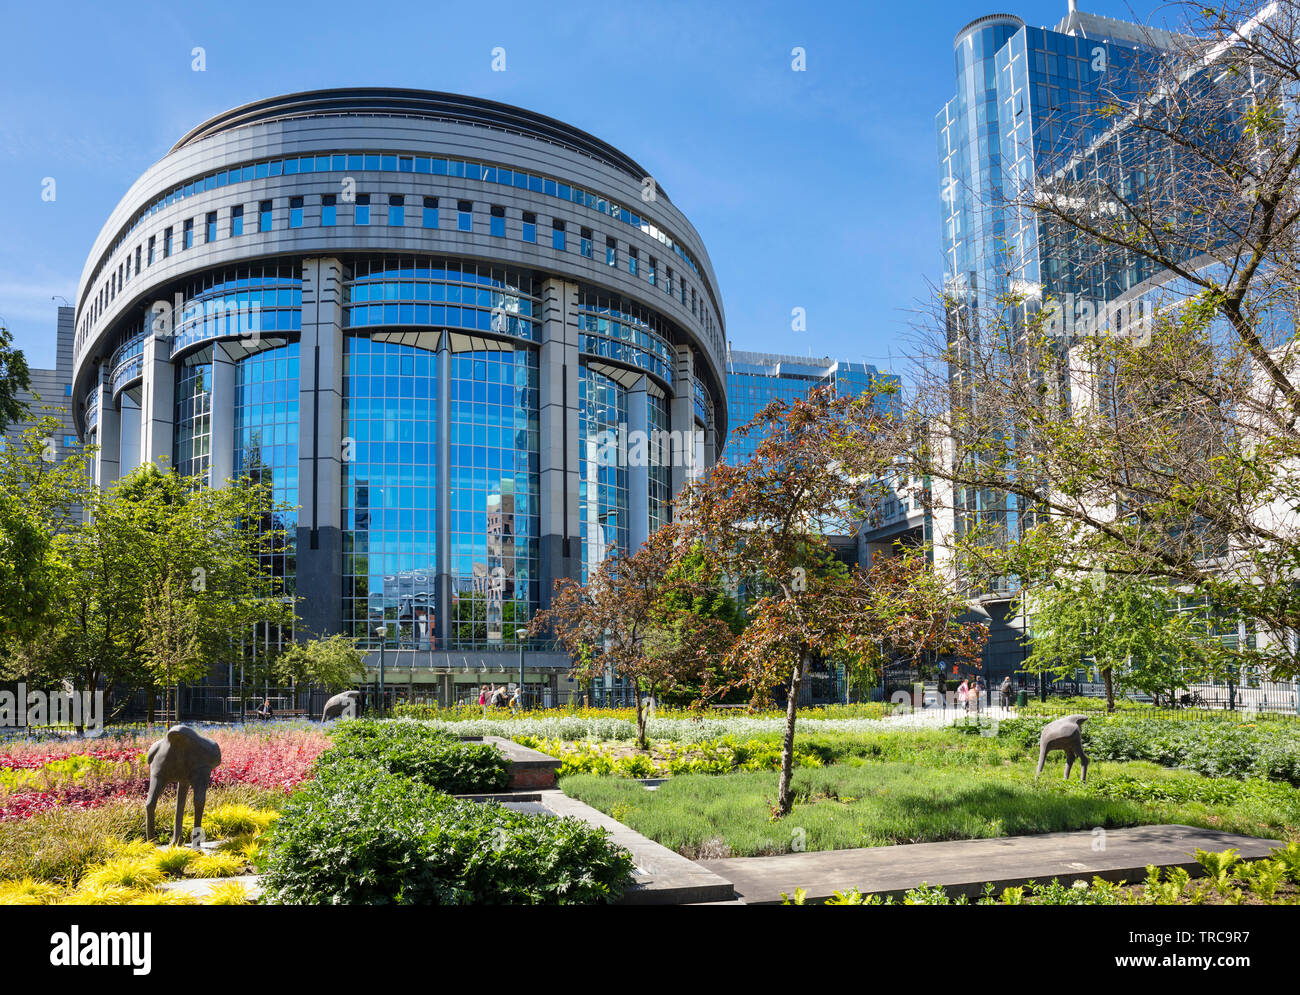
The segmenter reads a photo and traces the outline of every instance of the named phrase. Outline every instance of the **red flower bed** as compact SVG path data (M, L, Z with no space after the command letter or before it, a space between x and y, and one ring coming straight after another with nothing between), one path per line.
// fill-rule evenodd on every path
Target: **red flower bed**
M137 798L142 804L147 794L148 784L144 750L156 737L140 737L131 745L94 749L85 740L54 744L14 743L0 749L0 770L36 771L39 775L8 789L0 784L0 822L27 818L60 807L91 808L116 798ZM288 792L309 778L316 757L331 744L327 735L310 727L272 730L202 729L202 733L220 744L223 763L213 771L212 785L244 784ZM93 771L76 778L49 767L73 755L91 758L115 765L107 771Z
M142 759L144 755L139 749L128 748L98 750L50 751L38 753L0 754L0 768L24 770L35 770L73 755L115 763Z

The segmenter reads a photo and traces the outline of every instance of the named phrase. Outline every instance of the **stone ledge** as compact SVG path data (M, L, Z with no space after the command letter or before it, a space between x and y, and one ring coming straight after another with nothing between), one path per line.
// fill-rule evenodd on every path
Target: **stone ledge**
M635 882L627 889L618 905L674 905L731 902L737 897L731 882L707 868L636 832L613 818L557 789L542 793L542 803L559 816L574 817L609 831L614 842L630 851L635 864Z

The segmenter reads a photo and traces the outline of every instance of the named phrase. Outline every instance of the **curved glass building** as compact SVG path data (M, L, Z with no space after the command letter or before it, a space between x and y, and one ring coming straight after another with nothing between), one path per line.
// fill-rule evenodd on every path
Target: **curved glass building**
M445 694L512 659L526 622L561 576L581 578L613 550L633 548L671 515L671 497L689 475L711 462L727 428L724 315L715 277L700 236L645 169L619 150L567 124L504 104L442 93L368 87L280 96L234 109L200 124L139 178L113 211L90 252L76 298L73 405L80 438L99 445L95 477L102 486L147 460L219 482L247 474L267 480L288 506L285 544L268 554L288 593L298 596L301 627L315 634L342 632L377 647L382 624L389 666L414 666Z

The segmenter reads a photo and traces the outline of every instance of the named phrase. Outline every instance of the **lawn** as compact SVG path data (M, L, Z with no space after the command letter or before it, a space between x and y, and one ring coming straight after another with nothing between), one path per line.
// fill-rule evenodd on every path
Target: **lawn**
M565 792L609 814L638 831L689 857L751 856L803 850L818 850L1169 823L1194 825L1258 836L1290 840L1300 838L1300 790L1284 784L1200 776L1143 762L1095 764L1088 783L1062 782L1058 763L1036 783L1028 762L1004 760L1002 766L975 769L967 765L939 766L932 763L858 760L822 768L795 771L796 804L790 816L777 822L770 818L776 795L776 776L766 771L675 777L651 792L634 780L586 775L567 776L560 784Z

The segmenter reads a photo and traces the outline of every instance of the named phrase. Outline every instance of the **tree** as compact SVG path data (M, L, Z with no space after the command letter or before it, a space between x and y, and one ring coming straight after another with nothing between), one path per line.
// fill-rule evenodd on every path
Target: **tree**
M831 569L834 558L828 536L854 534L875 488L865 482L883 480L895 456L889 447L891 410L880 401L889 388L883 386L856 398L838 398L828 389L816 390L806 399L772 402L738 433L764 436L749 460L741 466L717 465L704 479L690 485L677 506L688 510L682 526L688 549L707 548L729 577L743 578L756 595L747 603L748 627L727 656L728 686L746 686L757 701L769 699L774 688L785 689L786 716L776 814L788 815L793 805L792 777L797 707L803 674L814 658L840 658L862 668L880 660L880 644L889 630L901 638L907 631L896 611L906 597L886 602L877 583L887 570ZM873 611L878 601L894 605L887 611Z
M119 683L169 686L195 676L230 647L230 641L259 623L289 626L293 605L259 560L264 548L278 540L257 528L269 498L265 486L245 482L209 489L200 477L188 478L145 464L104 491L87 495L88 520L55 537L54 543L61 570L56 602L61 608L51 626L24 641L14 657L22 672L52 679L75 679L87 692Z
M647 734L648 700L688 682L700 682L708 659L725 651L733 636L726 621L692 612L695 599L706 597L713 577L699 571L675 569L688 550L682 547L682 529L672 523L658 530L636 552L606 557L585 586L565 577L556 583L550 606L536 614L528 630L531 637L551 632L574 659L573 675L586 683L610 673L631 683L636 698L637 749L649 749Z
M665 615L669 619L652 641L655 653L670 654L675 645L689 645L694 637L694 620L720 620L733 636L739 636L745 628L746 620L744 612L705 549L697 547L686 552L669 568L669 583L663 597ZM663 700L693 706L709 696L708 689L720 686L725 681L722 653L705 661L698 680L685 673L679 674L674 688L663 691ZM685 583L673 583L680 575Z
M25 420L29 413L28 405L19 399L19 393L30 390L30 379L28 366L22 351L12 348L12 336L7 328L0 324L0 434L10 425Z
M333 692L350 686L365 675L364 657L358 650L353 640L342 634L295 644L276 658L273 667L278 678L299 685L304 684L323 686Z
M1185 45L1122 76L1123 84L1071 120L1059 161L1000 207L1038 237L1057 284L1030 285L1006 272L1005 291L977 304L946 291L918 366L912 424L930 440L912 450L910 471L934 481L933 506L956 517L953 543L972 585L1049 584L1059 571L1137 578L1254 621L1262 636L1259 657L1277 677L1300 674L1300 657L1290 636L1300 622L1300 364L1295 260L1300 249L1300 139L1293 96L1300 82L1300 2L1281 0L1272 4L1189 5ZM1132 287L1151 288L1140 311L1123 305ZM1062 286L1090 299L1066 298Z
M1061 576L1022 595L1025 610L1032 620L1033 643L1022 668L1031 673L1068 674L1089 659L1095 664L1105 684L1108 711L1113 711L1117 691L1130 689L1154 695L1169 693L1191 681L1208 679L1220 673L1229 656L1212 636L1205 618L1199 613L1184 610L1177 593L1135 577L1107 578L1104 574L1085 578Z
M925 546L899 550L893 555L875 557L867 573L865 588L870 592L870 601L849 608L867 615L876 632L882 659L906 660L912 668L924 673L927 661L940 659L977 668L988 636L987 624L969 619L970 603L950 580L934 570L928 562L929 551ZM880 668L877 664L863 670L869 674Z
M74 524L71 511L81 503L87 491L86 453L78 451L56 462L49 440L59 426L53 418L44 418L0 448L0 606L0 661L16 652L16 645L41 633L63 609L58 595L61 567L56 551L56 537Z

